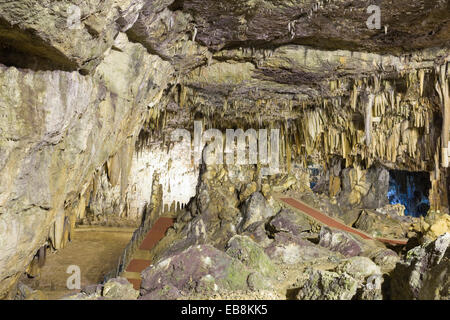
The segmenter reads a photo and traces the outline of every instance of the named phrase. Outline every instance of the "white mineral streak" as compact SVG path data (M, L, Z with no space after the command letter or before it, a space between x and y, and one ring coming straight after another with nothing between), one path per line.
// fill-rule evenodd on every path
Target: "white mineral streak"
M150 201L153 179L155 174L160 174L160 183L163 189L163 205L170 207L173 203L181 205L185 206L195 194L199 171L184 155L189 153L183 149L182 143L175 145L169 152L158 145L143 151L133 157L132 166L130 177L129 197L130 201L130 215L134 217L139 217L143 209Z

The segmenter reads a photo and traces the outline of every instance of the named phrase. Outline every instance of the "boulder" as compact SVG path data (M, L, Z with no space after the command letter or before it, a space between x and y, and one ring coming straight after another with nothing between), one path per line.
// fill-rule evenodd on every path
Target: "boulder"
M285 233L275 233L275 239L265 250L266 254L271 258L281 263L290 264L294 264L323 258L327 258L333 255L333 252L312 243L299 237Z
M132 284L125 278L120 277L118 278L114 278L109 280L103 287L102 295L107 298L115 300L136 300L139 295L139 291L134 289Z
M221 289L228 290L248 290L248 277L253 272L240 261L217 249L209 245L197 245L189 248L180 253L174 255L163 260L156 264L150 266L142 272L141 299L154 299L175 298L187 293L198 293L213 292Z
M422 230L426 239L435 240L440 236L446 233L450 232L450 215L446 214L441 215L434 212L430 212L424 220L422 217L422 222L421 224Z
M359 256L355 256L348 259L338 266L335 271L338 272L345 273L351 276L357 280L363 282L369 277L375 275L381 275L381 271L380 267L376 265L373 261L366 257Z
M396 264L400 261L400 258L397 253L390 249L385 248L387 249L382 249L374 252L374 253L370 255L370 258L379 266L383 269L387 270L391 270L395 268Z
M263 221L275 215L272 209L268 204L266 200L263 195L259 192L254 192L250 197L250 198L245 201L242 209L243 219L237 229L243 231L249 226L254 223L259 221Z
M363 250L363 244L350 234L340 230L332 229L328 227L324 226L320 232L319 239L320 237L319 245L328 249L334 251L338 252L347 257L358 256Z
M311 269L307 269L305 272L308 278L302 284L296 297L299 300L349 300L353 298L357 292L358 282L350 276L346 274L339 274L334 272Z
M243 264L252 269L257 270L262 274L266 276L273 276L276 272L276 267L261 247L256 244L253 240L246 236L236 235L228 242L226 253L232 257L237 259L243 263Z
M97 294L100 297L103 290L103 285L99 284L93 284L95 285L90 285L86 286L81 289L81 293L83 293L87 295L93 295Z
M303 201L306 204L331 217L342 219L344 214L340 206L334 201L324 194L319 194L312 192L305 192L299 196L299 200Z
M265 228L265 224L263 221L261 221L254 223L247 227L245 232L241 234L249 237L261 246L264 247L268 246L272 241L268 236Z
M403 223L396 219L384 214L375 211L369 210L363 210L354 225L357 228L370 234L374 237L395 238L405 238L409 225L409 223Z
M311 224L309 220L305 215L290 209L283 209L277 214L273 218L270 222L269 225L273 232L288 232L294 235L300 235L300 234L311 230Z

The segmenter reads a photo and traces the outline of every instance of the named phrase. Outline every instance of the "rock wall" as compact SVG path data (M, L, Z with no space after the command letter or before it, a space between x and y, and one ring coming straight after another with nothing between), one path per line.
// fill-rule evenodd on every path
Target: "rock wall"
M76 72L50 71L36 71L0 66L0 128L0 145L2 150L0 158L0 177L3 182L0 188L0 296L4 296L33 257L37 249L49 239L54 248L59 249L64 241L64 232L73 222L74 211L88 186L95 170L100 167L123 146L133 145L147 116L147 104L157 103L173 72L171 65L158 57L148 54L143 46L128 42L126 35L120 33L113 44L115 48L108 53L91 76L83 76Z

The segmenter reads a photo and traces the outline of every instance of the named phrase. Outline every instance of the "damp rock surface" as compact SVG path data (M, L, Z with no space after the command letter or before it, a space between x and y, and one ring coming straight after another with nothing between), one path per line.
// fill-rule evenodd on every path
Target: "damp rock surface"
M147 270L140 298L151 299L185 298L212 291L215 297L259 297L369 299L412 297L418 299L448 297L445 239L449 229L450 94L449 90L450 34L448 2L438 0L416 1L398 0L380 8L382 25L370 28L367 0L334 1L202 0L118 0L56 1L20 0L0 2L0 259L0 298L14 298L19 288L21 298L35 294L19 284L26 273L38 279L41 247L63 255L80 226L135 228L138 236L162 215L176 219L174 225L152 251L153 269ZM376 236L410 239L405 249L363 240L306 218L301 212L292 213L277 197L289 195L344 223ZM187 270L196 280L192 283L185 279L182 260L201 266L200 256L217 262L219 266L208 266L206 271ZM93 287L74 296L83 299L108 299ZM129 257L140 244L136 235L121 256ZM359 265L375 272L362 281ZM134 295L133 291L117 289L114 297ZM266 275L279 279L274 288L267 286ZM300 295L300 280L306 274L311 276ZM377 266L387 279L381 290ZM174 267L169 278L162 261ZM422 218L411 217L411 207L421 214ZM392 284L393 294L383 291ZM326 290L314 288L319 282Z

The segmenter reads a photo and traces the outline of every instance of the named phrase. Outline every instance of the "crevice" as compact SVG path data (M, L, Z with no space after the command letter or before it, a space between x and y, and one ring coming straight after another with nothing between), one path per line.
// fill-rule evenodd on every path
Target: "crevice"
M0 18L0 63L10 67L15 67L25 69L30 69L34 71L53 71L57 70L66 71L76 71L78 67L77 64L69 59L56 49L48 44L31 30L22 30L15 26L11 26L8 22Z

